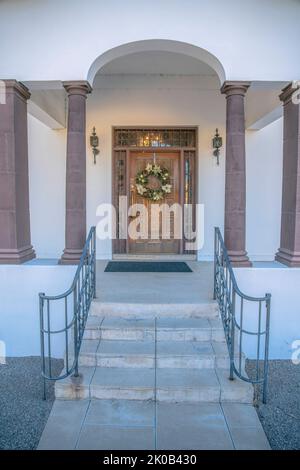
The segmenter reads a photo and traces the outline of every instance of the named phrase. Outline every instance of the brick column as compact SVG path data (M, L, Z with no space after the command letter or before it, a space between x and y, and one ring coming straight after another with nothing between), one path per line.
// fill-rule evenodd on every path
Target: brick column
M86 100L87 94L91 92L91 87L87 81L70 81L62 83L68 94L68 119L67 142L66 186L66 213L65 236L65 248L60 261L63 264L75 264L79 262L86 237Z
M245 220L246 198L246 182L245 159L245 125L244 102L245 94L251 82L224 82L220 92L226 95L226 168L225 191L225 219L224 240L233 266L240 267L244 267L251 266L245 247Z
M280 248L274 259L290 267L300 267L300 105L292 102L292 96L295 91L291 83L282 90L280 99L283 103L284 121L283 144L283 171L282 194L281 234Z
M30 96L28 89L21 83L14 80L5 80L0 83L4 86L4 90L0 90L1 95L0 106L0 264L20 264L35 257L35 253L31 244L30 227L29 200L28 161L27 111L27 101Z

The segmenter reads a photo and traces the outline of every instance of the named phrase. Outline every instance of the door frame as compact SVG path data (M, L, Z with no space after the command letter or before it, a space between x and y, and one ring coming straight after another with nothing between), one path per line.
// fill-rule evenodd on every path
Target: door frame
M111 196L114 207L118 207L116 203L117 196L114 183L117 177L116 172L116 167L115 163L116 157L116 152L122 151L126 153L125 159L126 165L125 182L127 198L128 196L130 165L130 152L151 152L162 153L179 152L179 171L180 175L179 190L179 201L182 206L184 203L184 152L190 151L194 153L194 170L192 174L192 181L193 187L192 202L195 206L198 200L198 126L165 126L112 126L112 152L111 169L112 173ZM132 129L141 130L170 130L174 129L191 130L195 131L195 147L190 147L173 146L167 147L155 147L151 146L147 147L127 146L115 146L115 130L122 129L128 130ZM112 240L112 255L133 256L131 257L138 256L133 253L129 253L128 246L128 235L125 244L125 253L120 253L120 243L119 239ZM186 255L184 251L184 241L183 236L180 241L179 254L169 254L168 257L188 256L186 257L192 256L196 253L191 252ZM195 209L193 212L194 218L193 225L195 225ZM154 258L160 255L152 255ZM146 255L149 259L149 255Z

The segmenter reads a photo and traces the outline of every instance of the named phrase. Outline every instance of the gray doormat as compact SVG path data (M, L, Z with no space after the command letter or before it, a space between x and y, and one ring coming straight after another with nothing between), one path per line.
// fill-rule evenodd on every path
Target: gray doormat
M106 265L105 272L164 272L192 272L189 266L184 262L145 262L137 261L139 262L129 261L111 261Z

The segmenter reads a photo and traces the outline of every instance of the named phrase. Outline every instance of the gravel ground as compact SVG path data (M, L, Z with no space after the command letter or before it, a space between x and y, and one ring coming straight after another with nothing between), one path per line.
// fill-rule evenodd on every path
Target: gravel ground
M7 358L7 365L0 365L0 449L34 449L36 448L52 407L54 396L53 383L47 383L47 401L42 400L42 389L40 357L26 357L24 358ZM58 375L63 366L63 360L53 360L53 370Z
M290 360L271 360L269 368L269 384L267 405L260 403L257 412L266 434L269 440L272 449L281 450L300 450L300 365L294 365ZM255 361L247 361L246 369L249 376L253 375Z

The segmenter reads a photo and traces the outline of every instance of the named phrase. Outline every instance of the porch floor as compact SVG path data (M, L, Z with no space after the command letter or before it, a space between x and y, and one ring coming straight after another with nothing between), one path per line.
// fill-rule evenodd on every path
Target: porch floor
M103 302L126 303L146 303L165 304L163 303L181 304L206 303L213 300L213 262L208 262L186 261L193 271L185 273L120 273L104 272L105 267L109 261L103 260L97 260L97 275L96 292L97 300Z

